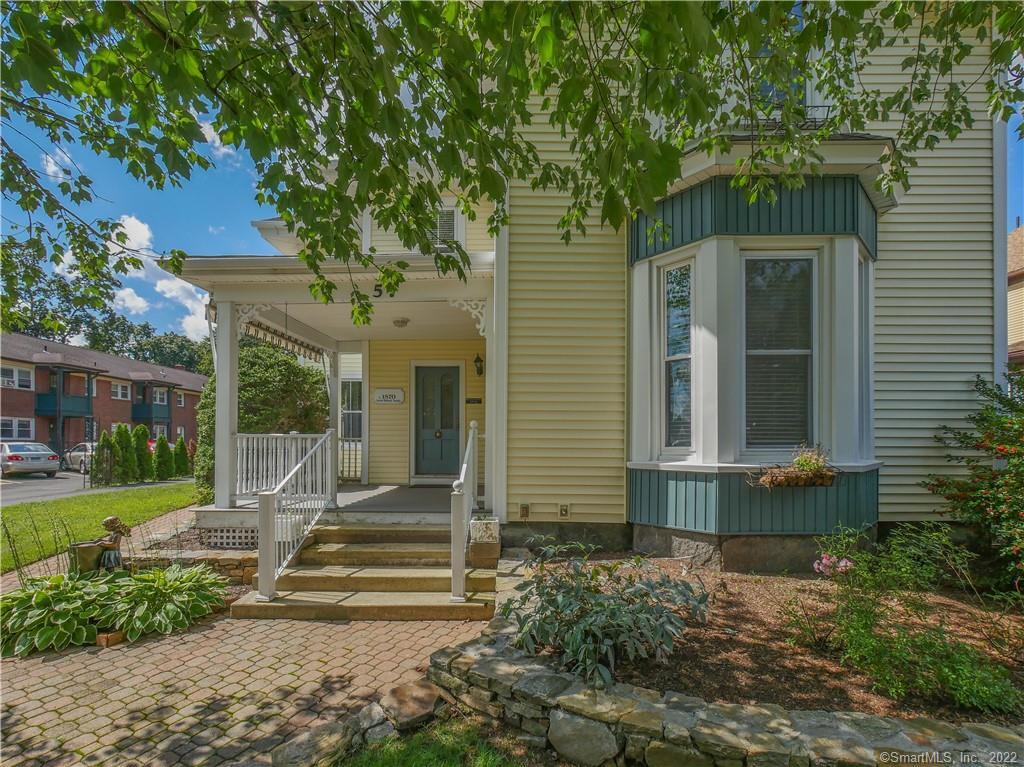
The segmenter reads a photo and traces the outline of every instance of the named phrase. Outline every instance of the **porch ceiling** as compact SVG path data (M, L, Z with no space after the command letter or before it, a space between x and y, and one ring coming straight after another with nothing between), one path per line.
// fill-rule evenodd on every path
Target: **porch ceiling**
M350 307L347 303L321 304L273 304L275 320L274 325L285 331L287 322L302 323L292 328L306 326L339 341L384 340L408 340L450 338L472 338L479 335L473 318L468 312L452 306L445 300L419 301L403 301L376 299L370 326L357 327L352 324ZM401 327L403 319L408 321Z

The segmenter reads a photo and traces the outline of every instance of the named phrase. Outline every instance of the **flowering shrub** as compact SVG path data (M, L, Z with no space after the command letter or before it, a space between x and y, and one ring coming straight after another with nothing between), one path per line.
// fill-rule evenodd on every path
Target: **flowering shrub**
M828 468L828 456L826 451L820 446L816 446L811 447L803 446L796 449L792 462L792 465L799 470L813 473L823 471Z
M829 554L828 552L823 552L820 557L813 565L814 571L830 578L838 574L845 573L854 566L853 561L846 557L839 558Z
M988 538L1004 566L1002 586L1010 588L1024 580L1024 371L1016 370L1008 373L1006 389L978 377L974 387L981 400L981 408L967 417L970 427L964 430L943 425L936 439L948 449L947 460L965 467L967 475L952 476L932 476L923 484L926 488L945 499L951 516L958 521L975 526Z

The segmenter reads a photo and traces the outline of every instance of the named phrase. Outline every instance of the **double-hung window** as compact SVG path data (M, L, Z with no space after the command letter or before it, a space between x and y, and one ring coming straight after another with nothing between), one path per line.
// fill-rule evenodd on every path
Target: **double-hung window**
M121 400L129 400L131 395L130 392L130 384L114 382L111 385L111 398Z
M153 393L153 404L166 405L167 403L167 388L154 388Z
M758 257L746 257L744 264L745 354L745 447L751 450L789 450L799 445L813 443L814 315L814 260L809 257Z
M664 410L663 446L668 449L687 450L693 446L692 423L692 270L690 263L664 269L662 317L663 328L661 349L663 378Z
M3 366L0 370L0 382L4 388L14 388L28 390L33 389L32 376L32 372L30 369L10 366Z
M176 401L177 407L185 407L185 396L183 392L176 392Z
M0 438L5 439L15 439L30 440L34 438L34 420L25 418L2 418L0 421Z

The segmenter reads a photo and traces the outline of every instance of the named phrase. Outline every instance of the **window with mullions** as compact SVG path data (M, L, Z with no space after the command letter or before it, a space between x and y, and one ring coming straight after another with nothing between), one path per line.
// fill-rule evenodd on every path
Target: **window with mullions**
M692 445L692 335L691 331L692 309L692 270L690 265L685 265L664 270L662 360L664 375L664 448L689 449Z
M809 258L748 258L745 262L745 444L748 449L788 449L813 442L812 394L813 390L813 261Z

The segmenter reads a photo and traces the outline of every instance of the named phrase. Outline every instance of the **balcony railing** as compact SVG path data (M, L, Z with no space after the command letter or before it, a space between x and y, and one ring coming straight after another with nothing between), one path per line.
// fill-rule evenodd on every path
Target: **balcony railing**
M161 404L145 402L135 402L132 406L132 420L137 422L146 421L166 421L170 420L171 409L169 404Z
M59 408L60 415L67 417L84 417L92 415L92 402L90 397L78 395L65 394L60 397ZM51 392L36 393L35 414L38 416L56 416L58 412L58 394Z

